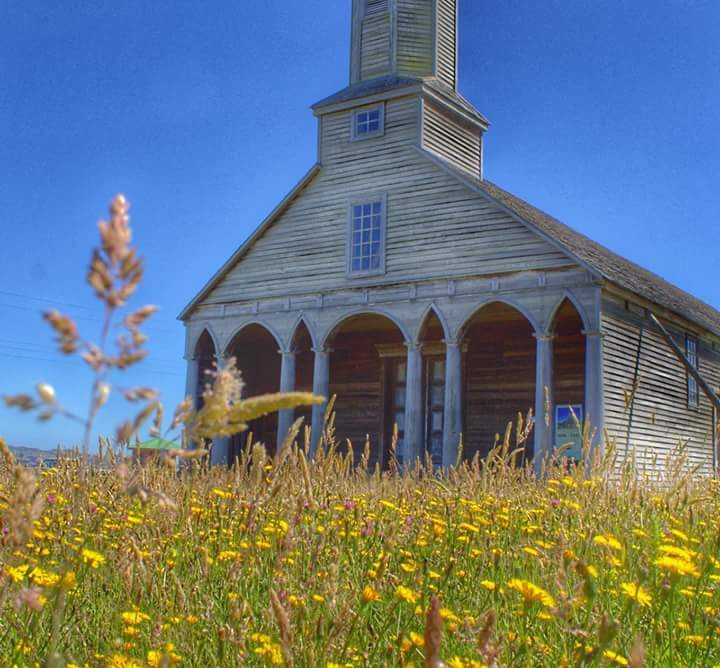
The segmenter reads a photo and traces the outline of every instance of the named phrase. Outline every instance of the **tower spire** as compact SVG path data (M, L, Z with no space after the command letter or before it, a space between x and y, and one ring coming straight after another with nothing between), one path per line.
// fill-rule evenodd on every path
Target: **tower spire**
M435 77L455 90L457 86L457 0L353 0L350 84L389 75L413 77Z

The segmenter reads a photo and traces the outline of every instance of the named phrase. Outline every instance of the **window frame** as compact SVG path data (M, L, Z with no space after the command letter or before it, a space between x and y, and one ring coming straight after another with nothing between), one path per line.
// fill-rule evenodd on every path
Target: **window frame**
M385 107L384 102L370 107L365 107L361 109L354 110L351 116L351 141L359 141L384 136L385 132ZM371 113L378 110L378 117L379 126L377 130L362 133L358 133L358 119L360 114Z
M700 407L700 390L697 381L688 370L686 370L687 384L687 407L692 410L698 410ZM695 369L699 371L699 343L698 338L690 334L686 334L685 339L685 355L688 361L693 365Z
M386 273L386 248L387 226L387 193L368 193L351 197L348 202L347 213L346 246L346 277L353 279L361 279L367 277L383 275ZM377 204L381 204L381 220L379 258L379 268L363 270L353 270L352 266L353 260L353 240L354 208L357 206Z

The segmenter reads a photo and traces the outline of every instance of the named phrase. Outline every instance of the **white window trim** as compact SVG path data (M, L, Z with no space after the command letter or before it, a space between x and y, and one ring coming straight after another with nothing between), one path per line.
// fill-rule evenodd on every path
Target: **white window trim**
M351 141L360 141L385 135L385 108L384 103L380 103L380 104L355 110L351 115ZM357 114L371 112L376 110L379 110L379 127L377 131L370 132L362 134L357 134Z
M346 236L346 277L354 279L358 279L375 276L384 275L386 272L386 246L388 213L387 208L387 193L370 193L354 196L348 200L348 206ZM380 265L378 269L360 270L353 271L352 266L353 230L353 208L356 206L375 203L380 202L382 207L382 218L380 238Z

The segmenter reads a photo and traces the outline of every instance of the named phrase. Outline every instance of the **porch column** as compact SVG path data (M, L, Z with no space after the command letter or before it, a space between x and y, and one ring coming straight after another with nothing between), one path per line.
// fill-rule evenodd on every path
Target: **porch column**
M585 373L585 418L596 433L592 443L593 447L602 445L604 438L604 383L603 360L603 332L599 331L584 331L586 346Z
M445 341L446 349L446 378L444 408L443 445L443 455L442 462L444 469L453 466L456 462L462 430L463 409L462 402L462 361L461 346L459 341Z
M422 344L412 342L406 343L407 351L407 362L405 412L404 447L402 454L403 462L406 467L414 466L416 459L422 456L424 431L423 426L423 409Z
M295 388L296 368L296 353L292 350L280 350L281 362L280 393L294 392ZM295 415L294 409L284 409L279 412L278 419L277 448L279 449L283 443L293 423Z
M199 372L199 360L193 357L186 358L187 363L185 397L191 397L193 408L197 408L198 404Z
M553 335L535 334L537 342L536 365L536 387L535 410L534 445L535 470L539 473L544 459L552 452L554 408L553 373Z
M220 465L228 466L230 463L229 459L230 439L229 437L212 437L211 466ZM218 370L224 367L227 359L221 355L216 355L216 361Z
M313 393L318 396L329 398L330 355L330 349L313 349L314 355L313 388ZM312 406L311 456L314 455L321 440L322 434L324 427L324 416L327 405L327 401L322 404Z

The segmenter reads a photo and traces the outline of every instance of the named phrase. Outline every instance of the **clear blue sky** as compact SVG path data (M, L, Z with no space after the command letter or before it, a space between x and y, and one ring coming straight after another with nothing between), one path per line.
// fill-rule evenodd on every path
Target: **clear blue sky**
M308 106L347 84L350 0L235 2L171 0L142 1L4 0L0 32L0 391L29 390L39 379L53 383L68 406L84 410L89 379L81 367L56 356L39 312L54 305L75 315L85 334L94 336L100 324L84 276L96 222L114 193L123 191L131 201L136 239L147 260L147 278L136 304L152 301L163 308L150 328L152 359L121 383L159 387L170 406L184 394L183 328L174 317L315 160L316 126ZM567 0L560 2L461 0L460 91L492 121L486 144L486 176L604 244L651 269L716 306L720 306L720 285L714 274L720 206L720 6L716 0ZM14 444L46 447L77 442L77 426L60 422L48 427L0 408L0 432ZM99 427L108 433L125 412L122 403L111 403Z

